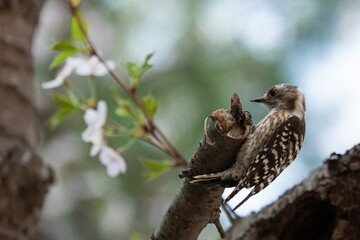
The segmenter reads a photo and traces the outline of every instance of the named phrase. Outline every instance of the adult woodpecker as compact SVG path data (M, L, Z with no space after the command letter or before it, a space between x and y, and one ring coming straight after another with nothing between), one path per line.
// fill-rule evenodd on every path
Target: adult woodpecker
M239 207L252 196L256 194L266 187L288 166L293 162L299 152L302 145L305 133L305 114L306 108L304 95L300 87L289 84L278 84L269 89L262 97L251 100L253 102L258 102L264 105L269 109L269 113L257 124L253 132L248 137L238 152L235 163L228 169L222 172L195 176L189 183L202 186L210 186L221 185L225 187L232 187L236 186L230 195L226 198L225 203L232 198L243 188L253 188L247 197L236 206L234 210Z

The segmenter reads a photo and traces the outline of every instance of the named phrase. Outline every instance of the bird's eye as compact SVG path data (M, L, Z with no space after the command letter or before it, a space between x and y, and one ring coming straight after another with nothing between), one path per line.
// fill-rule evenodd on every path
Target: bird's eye
M273 97L274 96L276 95L276 90L274 89L270 89L268 93L269 95Z

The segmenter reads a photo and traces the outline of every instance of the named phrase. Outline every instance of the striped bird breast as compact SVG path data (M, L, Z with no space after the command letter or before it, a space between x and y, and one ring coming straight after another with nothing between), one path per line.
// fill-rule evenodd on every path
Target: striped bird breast
M247 141L243 144L239 153L236 159L243 161L246 165L251 163L259 152L261 148L265 145L267 141L271 136L280 124L288 119L294 115L286 111L281 110L277 111L271 110L269 114L262 119L256 126L254 132L250 135L248 137Z

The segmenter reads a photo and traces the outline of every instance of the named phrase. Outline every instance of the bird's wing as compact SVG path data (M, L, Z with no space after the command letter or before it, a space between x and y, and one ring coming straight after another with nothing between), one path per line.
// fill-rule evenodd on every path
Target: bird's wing
M248 199L248 198L257 193L266 187L294 160L301 147L305 131L305 125L304 121L295 116L293 116L279 125L272 135L261 149L248 169L244 177L239 182L237 186L225 201L228 201L244 187L249 188L255 186L250 193L247 198L242 201L236 208Z

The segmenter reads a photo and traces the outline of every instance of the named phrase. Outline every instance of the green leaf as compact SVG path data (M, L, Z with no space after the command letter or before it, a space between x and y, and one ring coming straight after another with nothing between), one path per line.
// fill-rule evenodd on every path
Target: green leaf
M143 166L147 171L146 173L148 181L152 180L153 179L176 165L174 161L166 160L154 160L148 159L144 157L139 157L139 159L141 162Z
M115 112L118 116L125 117L131 117L132 119L133 115L132 111L123 106L118 106L115 111Z
M137 64L132 62L127 62L125 65L131 77L137 79L141 76L142 71L141 70Z
M136 63L132 62L127 62L125 65L131 77L133 82L138 81L138 80L141 76L143 74L149 69L153 66L147 62L151 59L151 58L153 55L153 53L147 55L144 62L142 66L140 68Z
M80 10L77 10L75 14L77 14L71 18L71 32L72 36L75 40L83 42L86 41L87 38L88 28L86 20L84 16L81 12ZM78 21L80 21L80 25L79 23Z
M153 117L157 110L158 104L155 99L153 95L149 94L141 99L147 112L151 117Z
M56 93L51 96L53 98L54 102L61 106L66 106L70 105L71 106L70 102L69 101L66 96L65 96L61 94Z
M69 50L79 50L79 47L72 42L68 40L63 40L56 42L54 45L49 48L52 50L60 51Z
M57 94L52 95L53 100L59 105L62 106L67 105L71 104L70 103L66 97L66 96L59 94L55 93Z
M51 129L55 129L60 123L72 114L76 112L76 111L80 111L82 110L81 105L81 101L73 92L69 90L67 93L67 95L57 94L52 95L53 100L60 106L59 110L53 115L48 119L47 123L50 127Z
M78 50L77 49L73 49L71 50L66 50L62 51L54 58L49 67L49 69L53 69L55 67L59 65L63 62L69 57L72 56L78 52Z
M149 60L153 57L154 53L151 53L146 56L144 65L148 63Z
M81 101L72 91L68 91L67 94L68 100L70 105L75 109L81 109Z
M66 107L71 108L75 110L82 110L82 104L81 99L78 98L72 91L68 90L67 92L67 96L59 94L56 94L58 93L52 95L53 100L60 106L62 107Z
M155 53L151 53L146 56L144 64L143 63L141 70L142 68L142 74L153 66L154 65L149 64L148 62L152 57L154 54Z
M133 118L137 120L139 120L141 116L141 110L134 106L132 102L126 99L116 98L118 99L116 99L119 106L116 108L115 113L119 116L124 117L128 117Z
M55 129L58 125L68 117L75 112L75 109L72 107L68 105L67 106L63 106L51 117L50 118L47 122L51 129Z

